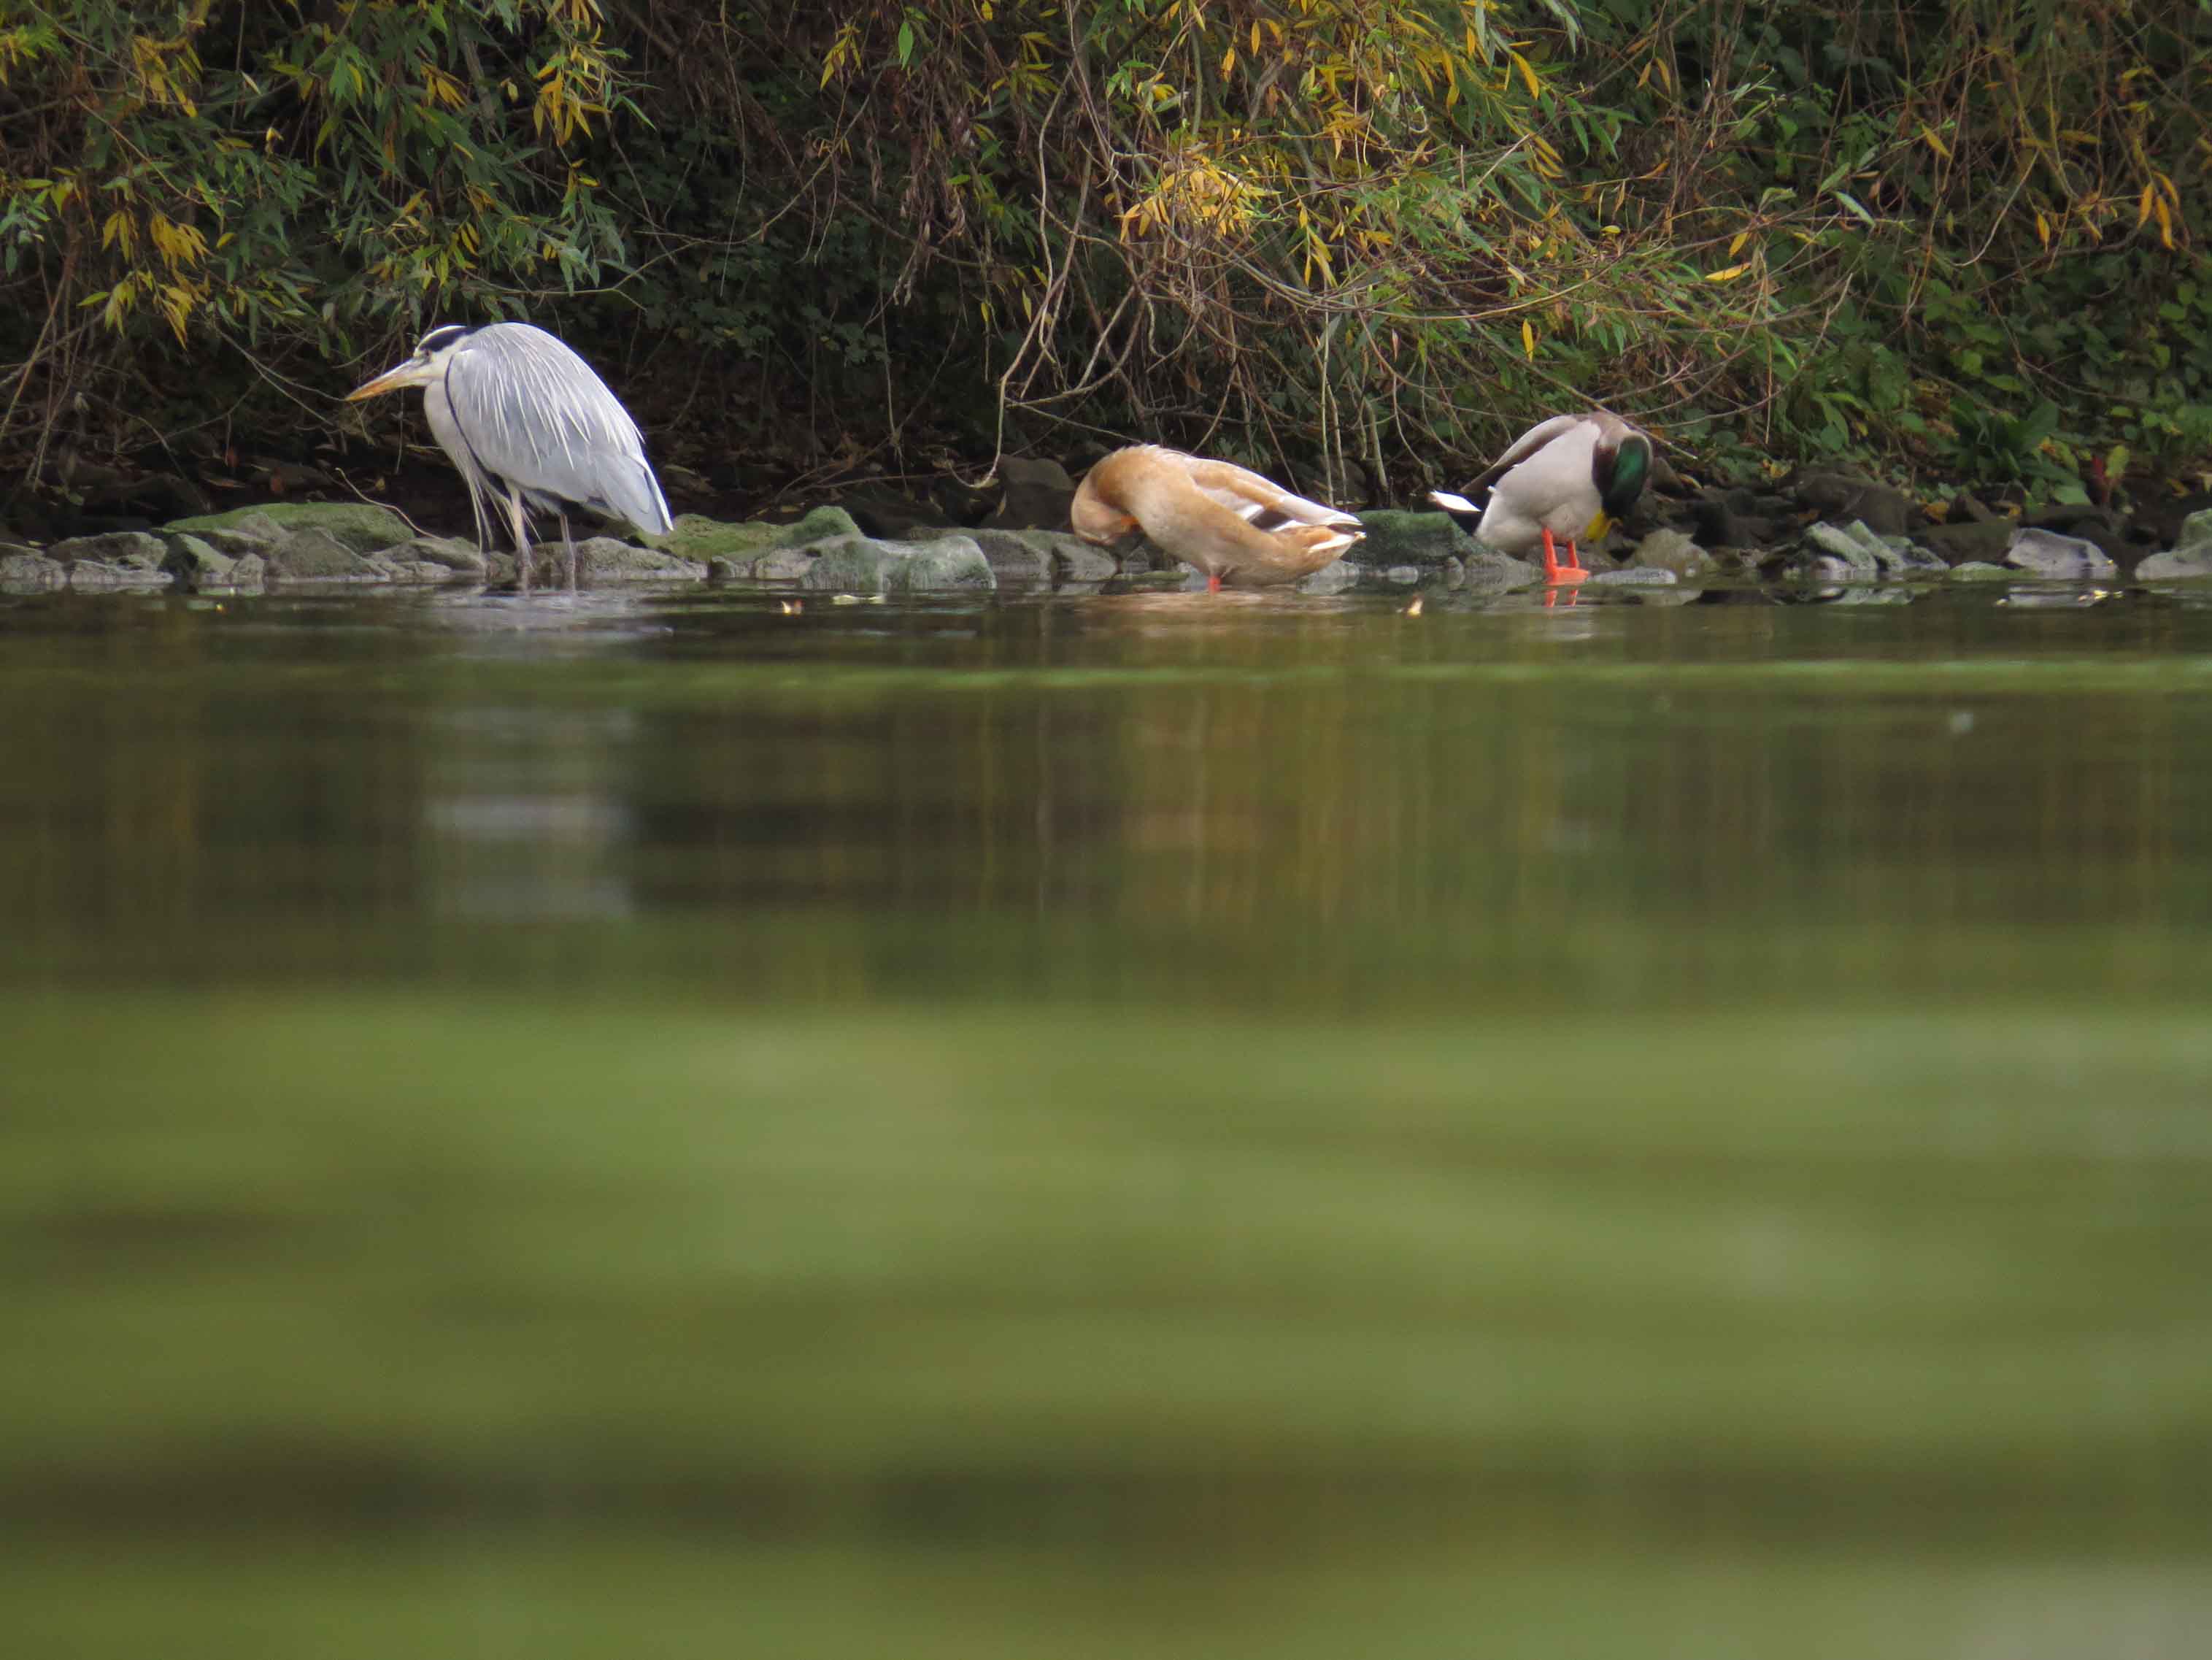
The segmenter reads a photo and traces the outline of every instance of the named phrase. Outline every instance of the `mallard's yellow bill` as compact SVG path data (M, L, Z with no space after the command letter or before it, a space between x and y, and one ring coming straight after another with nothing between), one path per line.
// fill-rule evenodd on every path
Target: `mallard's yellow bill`
M1601 541L1609 532L1613 522L1607 514L1600 511L1577 541L1593 544Z

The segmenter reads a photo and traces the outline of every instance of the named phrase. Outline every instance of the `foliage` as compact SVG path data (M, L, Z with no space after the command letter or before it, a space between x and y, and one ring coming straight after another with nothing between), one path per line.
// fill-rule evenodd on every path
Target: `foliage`
M1392 492L1459 475L1533 415L1596 398L1645 419L1685 453L1727 468L1844 456L1939 480L1994 479L2071 495L2092 472L2203 465L2212 435L2212 285L2201 246L2212 152L2205 93L2212 6L2144 0L831 0L808 7L682 0L313 0L279 5L61 2L0 24L0 278L13 309L6 445L94 398L92 424L120 431L130 386L161 364L349 361L422 319L531 311L684 408L710 392L729 413L697 456L769 449L796 471L941 445L958 453L1142 434L1290 467L1322 489L1358 495L1353 460Z
M100 425L126 423L130 356L161 351L164 334L175 357L224 359L247 347L270 362L309 352L353 356L362 330L381 333L440 312L517 310L536 294L589 283L623 256L617 213L573 156L605 117L631 109L595 0L358 0L275 5L196 0L45 0L26 18L11 12L0 32L0 279L15 322L4 338L15 359L2 439L83 399L101 399Z

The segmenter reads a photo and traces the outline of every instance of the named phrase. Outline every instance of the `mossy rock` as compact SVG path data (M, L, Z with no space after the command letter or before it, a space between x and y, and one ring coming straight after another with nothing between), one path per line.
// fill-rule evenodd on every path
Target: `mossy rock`
M774 524L759 521L724 521L690 513L678 516L667 536L642 538L649 548L706 566L717 557L743 563L778 551L839 538L860 537L861 532L851 515L840 507L821 507L791 523Z
M1480 544L1447 515L1440 512L1378 508L1358 516L1365 534L1349 556L1358 564L1376 571L1401 566L1442 566L1448 559L1462 559L1477 550Z
M286 581L367 582L390 581L392 575L322 526L309 525L293 529L280 546L265 556L272 573Z
M68 567L34 550L13 544L0 544L0 593L21 593L53 591L66 587L69 579Z
M996 584L991 564L974 539L965 536L951 536L920 543L893 543L854 536L826 544L802 579L803 587L813 591L892 593L995 589Z
M1680 530L1662 529L1650 532L1638 544L1630 568L1665 571L1679 578L1696 579L1711 574L1715 565L1711 556L1691 537Z
M658 549L635 546L609 536L589 538L576 544L580 585L592 586L641 581L697 581L706 580L707 564ZM562 543L540 543L532 547L532 586L542 587L564 585L567 580L566 552Z
M234 530L258 517L288 533L313 529L322 532L353 553L368 554L409 541L415 533L404 519L389 508L366 502L276 502L174 520L161 527L164 532L194 532Z
M166 538L167 550L162 566L189 586L227 583L237 562L237 557L222 551L204 538L190 533L178 533Z

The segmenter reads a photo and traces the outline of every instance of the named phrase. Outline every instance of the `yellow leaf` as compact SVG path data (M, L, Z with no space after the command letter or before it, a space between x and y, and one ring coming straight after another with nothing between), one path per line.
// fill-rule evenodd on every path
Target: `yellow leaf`
M1731 258L1740 252L1748 240L1748 232L1740 232L1732 240L1728 251L1729 254Z
M1220 74L1225 77L1231 74L1235 65L1237 55L1233 44L1225 52L1222 62Z
M2172 217L2170 210L2165 199L2161 197L2154 203L2154 212L2159 223L2160 239L2164 246L2170 251L2175 247L2172 228Z
M1919 130L1920 136L1934 152L1947 161L1953 159L1951 150L1930 127L1923 124Z
M2137 224L2140 228L2150 216L2154 198L2155 185L2146 185L2141 195Z
M1711 283L1720 283L1732 281L1744 274L1749 268L1748 263L1739 263L1707 274L1704 280Z
M2051 226L2046 216L2039 210L2035 215L2035 222L2039 241L2044 247L2048 247L2051 236Z
M1249 36L1249 49L1252 55L1257 57L1261 50L1261 43L1260 22L1255 19L1251 26Z
M1519 52L1508 48L1509 57L1520 73L1532 100L1540 97L1541 86L1528 60Z
M1531 322L1524 319L1522 326L1522 338L1525 355L1532 362L1535 356L1535 337Z

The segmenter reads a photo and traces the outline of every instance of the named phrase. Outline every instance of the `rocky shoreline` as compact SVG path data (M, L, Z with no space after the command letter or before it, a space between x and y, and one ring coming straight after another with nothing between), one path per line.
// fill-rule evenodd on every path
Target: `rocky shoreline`
M1973 580L2166 582L2212 578L2212 504L2177 500L2155 516L2083 504L2012 517L1964 495L1934 513L1892 488L1846 471L1808 469L1771 488L1688 488L1663 480L1601 550L1585 550L1594 586L1632 589L1763 584L1803 591ZM1009 459L999 497L963 500L961 523L942 508L879 485L856 485L846 501L781 523L681 514L670 534L642 544L602 534L578 541L580 580L589 587L635 582L744 582L798 591L878 594L1093 590L1108 585L1181 587L1188 573L1147 544L1113 553L1081 541L1066 528L1073 482L1054 462ZM394 509L365 502L283 501L32 545L0 533L0 592L182 589L249 593L276 587L514 582L514 555L482 553L467 539L422 535ZM1536 566L1486 548L1440 513L1377 508L1360 514L1368 533L1351 556L1310 577L1300 590L1316 594L1364 588L1503 592L1540 582ZM558 542L533 550L532 583L555 585L565 575Z

